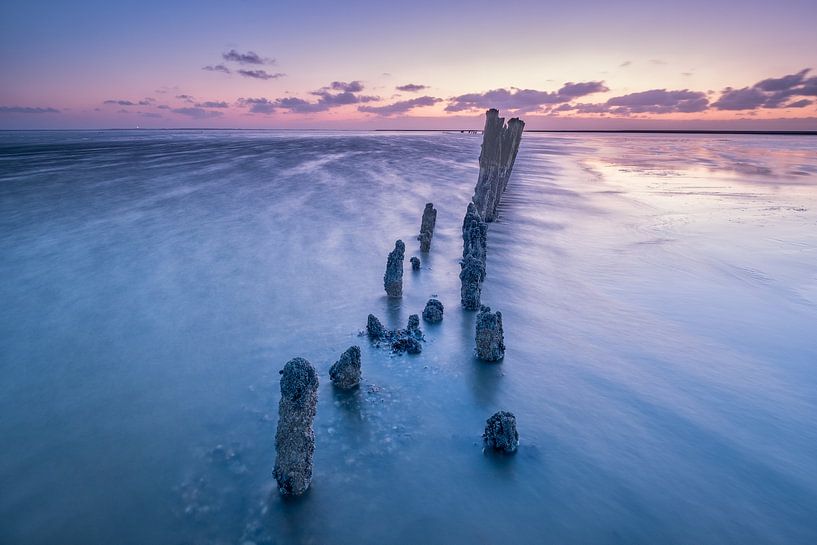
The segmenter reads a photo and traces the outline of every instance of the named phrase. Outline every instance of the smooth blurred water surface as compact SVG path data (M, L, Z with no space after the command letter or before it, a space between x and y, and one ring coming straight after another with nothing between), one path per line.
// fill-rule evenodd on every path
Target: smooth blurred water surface
M571 543L817 543L817 139L807 137L525 134L498 222L491 224L483 301L504 313L507 355L499 365L473 359L474 315L459 309L460 225L476 179L480 135L425 134L214 131L0 132L0 543L160 544ZM314 480L307 496L282 502L272 480L279 370L293 356L307 357L320 372ZM358 335L371 311L392 327L402 326L434 294L446 304L445 320L438 326L423 325L427 341L420 356L392 356ZM516 412L521 448L512 458L482 454L480 435L486 418L499 408ZM403 300L387 301L381 288L386 256L398 237L424 262L420 273L406 267ZM363 349L364 385L350 395L332 391L327 369L351 343ZM439 210L432 252L421 256L415 238L427 200Z

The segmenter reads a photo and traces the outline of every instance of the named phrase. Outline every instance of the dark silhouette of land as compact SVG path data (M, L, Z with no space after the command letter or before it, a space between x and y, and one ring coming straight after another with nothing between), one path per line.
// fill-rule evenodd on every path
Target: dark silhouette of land
M701 130L679 129L624 129L620 130L606 129L593 130L585 129L525 129L525 133L580 133L623 134L688 134L737 135L784 135L817 136L817 130L811 131L803 131L799 130L789 131L740 130ZM373 129L378 132L453 132L467 134L481 134L482 130L466 129Z

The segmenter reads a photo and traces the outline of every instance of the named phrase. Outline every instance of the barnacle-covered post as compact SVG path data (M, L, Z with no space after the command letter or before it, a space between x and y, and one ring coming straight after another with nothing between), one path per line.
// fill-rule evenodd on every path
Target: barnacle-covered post
M384 289L389 297L402 297L402 290L403 268L405 249L405 243L401 240L395 241L395 248L389 253L387 261L386 270L384 276Z
M476 353L478 358L485 361L497 361L503 358L505 351L503 325L501 312L497 311L492 313L490 308L484 305L477 316L475 342L476 340Z
M430 251L430 246L433 235L436 222L437 210L433 208L433 203L427 203L424 209L421 222L420 234L418 236L418 240L420 240L421 251L426 252Z
M314 451L315 439L313 427L313 420L316 413L317 401L318 377L312 365L304 358L297 357L287 362L282 371L280 383L281 397L279 404L279 418L276 435L276 458L273 474L277 481L280 492L285 495L299 496L308 489L311 481L313 468L312 460Z

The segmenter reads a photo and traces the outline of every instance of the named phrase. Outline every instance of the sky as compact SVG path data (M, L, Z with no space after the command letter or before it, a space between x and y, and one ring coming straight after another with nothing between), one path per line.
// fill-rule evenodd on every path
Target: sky
M529 129L680 129L817 130L817 0L580 0L408 1L138 0L0 0L0 129L53 128L200 128L453 129L480 128L485 108L496 107L505 115L523 117Z

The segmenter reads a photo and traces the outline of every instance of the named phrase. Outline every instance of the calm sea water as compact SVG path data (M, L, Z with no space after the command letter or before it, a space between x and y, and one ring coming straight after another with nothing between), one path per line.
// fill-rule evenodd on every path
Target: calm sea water
M498 222L491 224L484 302L504 313L507 355L499 365L473 359L475 315L459 309L460 225L476 179L480 136L440 134L146 131L0 133L0 543L179 544L555 543L804 544L817 542L817 139L804 137L525 134ZM294 502L280 499L272 477L280 368L293 356L307 357L320 372L314 480L308 495ZM371 311L392 327L402 326L434 294L446 304L445 321L425 330L427 341L420 356L391 356L358 335ZM500 408L516 413L522 445L514 457L485 455L480 437L486 418ZM403 300L388 301L381 286L386 257L398 237L424 262L420 273L406 269ZM352 343L362 347L364 384L350 395L332 391L327 369ZM421 256L415 238L425 201L439 208L432 253Z

